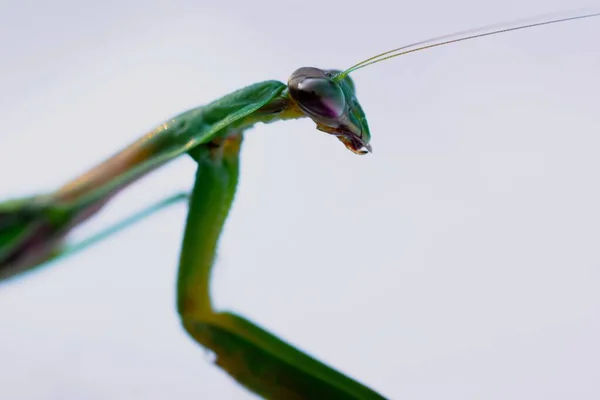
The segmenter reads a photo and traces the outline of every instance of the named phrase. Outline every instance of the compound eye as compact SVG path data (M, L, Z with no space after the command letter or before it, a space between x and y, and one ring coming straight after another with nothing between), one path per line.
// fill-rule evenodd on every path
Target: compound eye
M341 116L344 112L346 103L344 94L340 86L327 77L306 77L297 83L297 85L294 89L292 94L295 100L305 109L319 116L329 118L336 118Z

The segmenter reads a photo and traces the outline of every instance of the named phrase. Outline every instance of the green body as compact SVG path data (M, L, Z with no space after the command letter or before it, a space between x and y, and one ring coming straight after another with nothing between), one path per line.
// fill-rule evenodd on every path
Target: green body
M227 136L231 131L247 129L258 122L269 122L280 119L279 114L271 112L272 108L264 107L269 104L273 107L280 105L280 109L289 109L284 92L286 85L277 81L266 81L239 90L205 106L187 111L167 121L107 160L51 194L16 200L0 204L0 279L9 277L35 267L59 253L63 238L71 229L97 212L111 197L131 183L159 167L196 147Z
M238 180L239 154L243 132L258 122L267 123L291 118L310 117L321 131L336 136L352 153L363 154L371 151L369 128L363 111L355 96L355 87L347 74L360 68L398 56L448 44L506 32L597 16L600 12L509 27L482 28L478 31L466 31L396 48L365 60L344 71L323 70L311 67L300 68L293 73L287 85L276 81L266 81L244 88L203 107L192 109L166 122L102 164L51 194L0 203L0 280L20 274L50 261L75 252L167 205L188 198L184 196L172 197L86 241L72 247L63 247L63 240L70 230L94 214L118 192L132 182L186 152L197 162L198 167L193 191L191 195L180 261L177 289L178 309L184 329L200 344L212 350L216 356L216 364L254 393L270 399L384 399L381 395L303 353L240 316L214 309L210 295L210 278L219 238L233 200Z
M127 185L184 153L189 154L198 164L194 187L191 195L180 261L177 289L178 309L184 327L195 340L215 353L217 364L241 384L253 392L269 399L383 399L382 396L298 350L241 316L215 310L210 298L210 278L219 238L233 200L238 180L239 154L243 132L258 122L267 123L306 116L293 101L285 84L275 81L266 81L244 88L205 106L190 110L166 122L97 167L50 194L0 204L0 279L5 279L32 269L69 252L63 245L63 240L70 230L100 210L104 204Z

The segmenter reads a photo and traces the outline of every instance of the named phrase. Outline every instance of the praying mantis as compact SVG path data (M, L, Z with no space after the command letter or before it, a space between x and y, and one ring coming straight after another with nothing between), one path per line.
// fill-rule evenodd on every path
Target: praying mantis
M7 279L38 267L49 261L79 250L95 240L63 249L62 242L70 230L92 216L129 184L184 154L190 155L198 165L195 184L189 199L189 211L181 254L178 284L178 308L184 328L198 343L215 351L217 364L239 382L255 393L267 398L382 398L384 397L298 351L250 322L234 314L216 312L210 300L209 280L220 232L235 193L239 164L238 158L244 131L259 122L270 123L288 119L309 118L316 122L318 129L337 138L353 153L364 154L371 150L371 138L365 115L355 95L354 84L348 75L352 71L389 58L435 46L506 31L506 29L455 38L437 38L435 42L427 41L381 54L344 71L302 68L293 73L287 85L274 81L264 82L241 89L206 106L191 110L168 121L106 162L53 193L3 203L0 209L0 276ZM150 212L188 197L176 196L152 208ZM569 20L563 19L509 29L510 30Z

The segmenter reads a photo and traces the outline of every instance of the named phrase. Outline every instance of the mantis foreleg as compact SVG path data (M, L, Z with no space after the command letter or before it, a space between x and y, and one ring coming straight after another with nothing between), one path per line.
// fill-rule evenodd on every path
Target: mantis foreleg
M384 399L380 395L291 346L243 317L231 313L214 310L210 295L210 277L219 237L234 197L238 180L239 164L239 153L242 139L241 135L234 135L211 145L198 147L191 155L198 163L195 183L191 196L181 255L178 282L178 309L184 327L194 340L213 351L216 356L216 364L226 371L240 383L255 393L269 399Z

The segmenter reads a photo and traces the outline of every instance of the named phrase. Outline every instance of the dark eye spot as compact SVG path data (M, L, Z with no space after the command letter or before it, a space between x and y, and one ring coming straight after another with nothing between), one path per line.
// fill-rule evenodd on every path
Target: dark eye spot
M336 118L342 115L345 109L345 97L341 88L334 82L327 78L308 78L308 77L299 82L294 95L295 99L303 107L309 111L321 116L329 118Z

